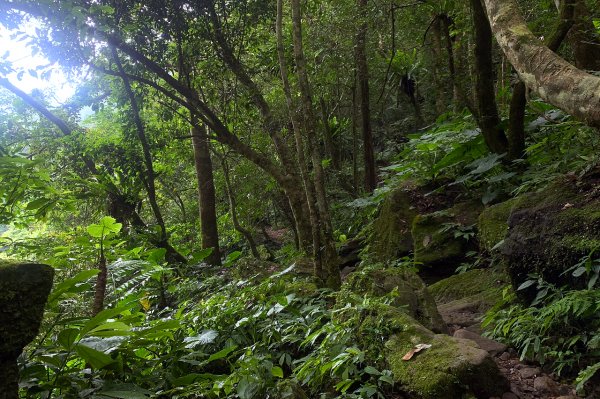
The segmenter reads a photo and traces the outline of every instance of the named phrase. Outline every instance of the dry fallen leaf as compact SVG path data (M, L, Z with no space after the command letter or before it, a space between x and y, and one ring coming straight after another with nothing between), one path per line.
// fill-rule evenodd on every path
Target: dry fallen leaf
M570 203L566 203L563 207L562 210L563 210L573 207L574 205Z
M407 361L411 359L415 354L425 349L431 348L431 344L417 344L403 356L402 360Z

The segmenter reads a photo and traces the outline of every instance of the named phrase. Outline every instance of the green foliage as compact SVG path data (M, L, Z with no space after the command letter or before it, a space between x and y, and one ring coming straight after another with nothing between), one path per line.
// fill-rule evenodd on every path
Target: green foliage
M582 390L586 381L590 379L597 370L597 362L600 356L600 289L595 288L598 273L588 275L587 289L577 290L557 287L546 282L538 276L532 275L517 290L536 289L537 294L530 307L516 303L514 294L508 296L485 316L483 325L491 328L490 335L507 343L518 349L522 359L532 360L551 366L558 374L571 375L581 370L578 379L578 390ZM590 257L586 257L572 268L572 275L577 278L585 274L585 265Z

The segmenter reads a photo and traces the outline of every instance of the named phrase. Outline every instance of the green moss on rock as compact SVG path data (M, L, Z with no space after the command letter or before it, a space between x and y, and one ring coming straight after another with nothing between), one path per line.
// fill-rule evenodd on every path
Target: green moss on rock
M38 264L23 264L7 262L2 262L0 268L0 398L17 398L17 386L18 380L16 360L25 346L34 339L37 334L43 316L44 306L52 286L54 271L50 266Z
M382 269L365 269L357 271L351 274L341 287L337 297L337 305L342 307L349 303L354 305L366 296L377 297L390 296L392 305L401 309L424 325L429 329L439 332L447 332L446 326L438 312L436 304L424 283L415 272L404 268L384 268Z
M600 241L600 198L586 194L593 188L585 185L585 181L577 182L571 178L563 177L539 192L526 194L516 199L508 219L508 233L501 248L513 286L518 286L528 278L528 274L535 273L540 275L549 282L562 285L566 282L576 287L585 284L564 274L566 270L598 248ZM530 300L535 293L531 290L523 290L518 292L522 299Z
M387 358L395 379L405 390L419 398L434 399L459 398L466 394L471 393L478 397L501 396L508 388L508 384L487 352L479 348L473 341L455 338L438 334L427 337L407 331L396 335L386 342ZM408 361L402 360L403 356L415 345L420 343L428 344L432 346L416 354Z
M411 225L414 218L418 213L415 207L414 200L414 189L409 186L402 186L392 192L381 204L377 218L369 225L367 233L367 242L369 249L369 253L375 261L386 262L408 254L412 250L413 246L411 234Z
M478 219L478 239L481 249L487 252L492 252L492 248L506 237L508 230L508 219L513 208L518 201L519 200L512 199L489 207L482 211Z
M492 303L501 298L501 290L510 282L506 273L497 269L474 269L461 274L454 275L448 278L439 281L428 287L435 300L438 304L442 304L476 295L480 295L486 298L489 298Z
M482 207L480 203L474 202L457 203L453 208L424 215L418 215L414 218L411 232L414 245L414 260L427 266L444 266L449 269L453 269L457 264L464 260L466 251L473 245L463 237L457 237L454 230L451 226L461 227L474 226Z

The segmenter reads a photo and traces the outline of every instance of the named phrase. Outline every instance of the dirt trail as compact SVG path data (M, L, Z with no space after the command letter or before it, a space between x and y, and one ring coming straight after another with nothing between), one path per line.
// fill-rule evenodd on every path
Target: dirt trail
M520 361L518 355L512 348L508 348L504 345L481 336L480 322L483 312L475 306L462 305L457 306L450 303L438 306L440 313L448 325L450 331L455 337L472 339L491 354L502 374L504 374L510 383L511 388L509 392L504 393L502 397L492 399L583 399L576 396L574 386L562 383L555 374L548 374L538 366ZM587 397L591 399L600 397L595 395Z

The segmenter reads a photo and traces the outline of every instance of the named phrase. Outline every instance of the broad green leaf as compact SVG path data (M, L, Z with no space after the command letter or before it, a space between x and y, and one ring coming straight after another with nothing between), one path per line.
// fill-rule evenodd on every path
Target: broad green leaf
M85 336L89 332L96 328L102 323L104 323L107 319L111 318L131 309L132 305L130 302L120 307L105 309L100 312L95 316L88 321L83 327L81 331L81 336ZM137 305L135 302L132 304Z
M214 249L212 248L205 248L192 254L192 261L193 263L197 263L201 262L209 256L211 255Z
M537 282L534 280L527 280L518 287L517 290L522 290L527 288L531 286Z
M75 347L76 352L88 363L95 369L101 369L114 362L114 360L108 355L104 353L92 348L82 344L76 344Z
M68 328L63 330L58 334L57 338L57 342L61 344L65 349L70 350L72 346L76 340L79 335L79 329L75 328Z
M275 366L271 368L271 373L274 377L283 378L284 378L284 375L283 370L281 367Z
M127 335L131 329L131 326L119 321L115 321L102 324L98 326L87 332L87 335L94 336L112 336Z
M95 269L91 269L89 270L85 270L79 273L73 277L66 280L56 285L53 290L48 299L48 303L51 303L55 301L60 298L63 294L73 292L77 288L77 284L88 280L92 277L96 276L101 270Z
M237 348L237 344L229 347L225 348L220 351L213 354L207 359L207 362L209 362L227 357L230 354Z

